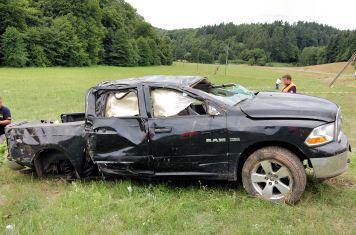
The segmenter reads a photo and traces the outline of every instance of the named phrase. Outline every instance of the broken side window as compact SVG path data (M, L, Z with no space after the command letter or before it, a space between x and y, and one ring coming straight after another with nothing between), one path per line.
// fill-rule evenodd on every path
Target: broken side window
M171 89L159 88L151 90L151 93L153 113L155 117L166 117L179 116L200 115L206 115L207 111L206 106L204 102L193 98L183 92Z
M132 90L128 90L124 91L121 91L112 93L108 95L105 108L105 117L128 117L139 116L139 110L138 97L136 91Z

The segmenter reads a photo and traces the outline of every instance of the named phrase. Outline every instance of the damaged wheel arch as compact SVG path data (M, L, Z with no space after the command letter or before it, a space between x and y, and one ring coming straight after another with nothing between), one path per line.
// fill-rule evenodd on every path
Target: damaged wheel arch
M48 147L50 148L45 148L41 150L37 153L33 159L33 164L36 173L39 178L42 178L50 174L61 174L67 177L67 179L72 178L79 178L78 173L75 168L75 163L72 162L70 157L63 151L53 147Z

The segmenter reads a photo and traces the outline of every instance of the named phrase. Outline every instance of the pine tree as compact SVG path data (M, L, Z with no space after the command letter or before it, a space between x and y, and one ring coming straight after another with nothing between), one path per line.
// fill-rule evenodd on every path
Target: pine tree
M138 64L141 66L146 66L151 65L152 60L153 62L153 57L151 49L146 38L140 37L137 41L137 45L138 49L139 59Z
M173 61L173 54L172 50L171 41L169 38L170 37L163 37L162 41L159 43L160 57L162 66L163 65L172 65Z
M147 40L149 46L152 53L152 55L150 63L152 65L161 65L161 58L160 56L161 52L158 47L156 41L150 38L150 39Z
M28 60L28 54L26 49L26 45L24 41L23 34L19 32L16 28L12 27L8 27L5 32L2 36L1 44L2 44L1 50L2 52L4 64L7 66L16 67L24 67L26 64Z
M127 34L123 30L116 32L109 32L106 37L104 41L104 50L105 48L104 62L105 64L117 66L132 66L137 65L137 49L136 45L133 45L132 40L130 40Z

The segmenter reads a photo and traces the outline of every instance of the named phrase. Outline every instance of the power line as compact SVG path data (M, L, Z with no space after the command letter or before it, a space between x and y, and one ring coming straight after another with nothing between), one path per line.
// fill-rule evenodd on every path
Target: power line
M225 72L225 77L227 74L227 69L228 63L229 51L229 47L227 44L226 49L226 57Z
M346 64L342 69L336 76L332 81L329 86L331 89L336 81L340 76L346 69L351 63L356 61L356 52L353 53L353 54Z

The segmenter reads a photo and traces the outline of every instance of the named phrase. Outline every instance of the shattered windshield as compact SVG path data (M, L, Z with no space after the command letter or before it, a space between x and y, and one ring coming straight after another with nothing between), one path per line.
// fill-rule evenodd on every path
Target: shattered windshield
M251 91L240 85L236 84L228 84L226 85L211 85L207 87L196 87L197 89L202 90L208 94L209 95L227 104L232 106L236 105L245 100L254 98L255 94Z

